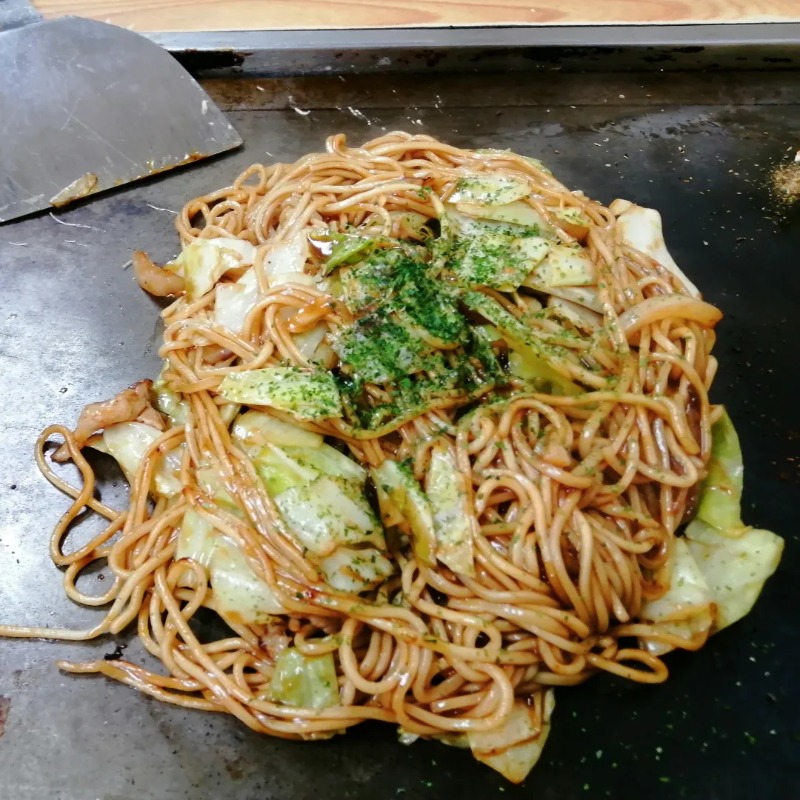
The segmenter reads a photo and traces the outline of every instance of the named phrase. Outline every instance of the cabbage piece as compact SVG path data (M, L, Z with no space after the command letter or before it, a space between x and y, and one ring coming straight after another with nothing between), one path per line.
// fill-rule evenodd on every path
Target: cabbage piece
M430 502L406 465L387 459L380 465L369 470L376 486L382 518L386 519L398 514L406 523L409 529L415 556L423 563L429 566L435 566L436 541L434 527L433 512Z
M220 417L226 428L229 428L231 424L241 410L241 405L236 403L226 403L218 405Z
M179 530L175 556L176 560L189 559L209 568L211 563L217 540L217 536L213 525L193 509L189 507L185 513Z
M531 192L531 185L524 179L492 172L471 173L467 172L459 179L453 192L448 199L451 203L465 203L486 206L502 206L528 196Z
M405 730L399 725L397 729L398 742L403 745L407 746L415 743L420 738L419 734L409 732Z
M433 234L428 226L429 216L413 211L391 211L389 213L394 223L398 239L410 239L418 241L423 241L431 238Z
M268 444L283 446L287 445L308 448L320 447L324 441L323 435L305 429L261 411L251 410L237 416L231 428L231 435L245 450L250 455L255 455Z
M702 486L696 517L721 531L727 532L744 526L741 520L741 500L743 488L743 458L738 436L727 411L723 411L722 415L712 427L712 449L707 468L708 472Z
M383 310L377 310L357 320L353 325L340 329L332 343L332 347L348 371L368 383L386 383L420 372L434 372L443 368L441 354L435 351L432 345L423 339L413 325L407 325L397 321L394 315L390 316Z
M396 287L396 272L399 250L385 250L358 264L344 266L334 274L339 282L339 294L352 314L362 315L374 310L378 305L390 298ZM331 277L325 281L332 281Z
M551 244L541 236L518 237L514 234L502 231L488 230L464 243L463 255L457 253L450 262L450 266L464 283L471 286L486 286L503 291L513 291L526 281L537 266L547 255Z
M600 300L596 287L581 287L579 286L569 287L541 286L536 290L546 293L551 296L563 299L591 310L602 316L604 311L602 303Z
M699 520L695 520L687 526L685 537L688 547L709 585L716 606L713 629L717 631L734 623L750 612L766 581L775 572L782 555L785 540L770 531L751 528L739 528L733 533L721 532Z
M550 730L550 721L555 703L553 689L543 689L543 708L541 729L535 726L534 711L524 700L516 699L509 715L500 727L487 731L468 731L467 736L474 758L479 761L488 765L513 783L520 783L525 779L539 759Z
M215 610L224 618L236 624L266 624L272 615L286 613L267 583L256 574L245 556L233 540L215 530L211 524L190 507L185 513L178 535L176 550L176 559L189 559L205 566L210 580L211 596Z
M285 481L290 485L305 483L315 480L322 474L354 484L360 489L367 478L367 471L351 458L327 444L313 442L311 446L287 445L280 447L268 444L254 456L257 468L266 470L264 475L271 475L271 469L278 473L277 477Z
M254 464L258 474L268 491L270 495L274 497L289 488L310 483L320 477L320 471L299 458L293 457L283 448L276 445L266 444L254 457Z
M369 255L375 247L376 242L373 238L350 234L328 233L331 245L330 254L323 267L323 275L326 275L342 264L351 263L362 259Z
M594 265L585 250L579 245L572 245L553 243L544 257L525 281L525 285L535 288L546 287L575 286L589 286L596 283L596 279Z
M467 323L456 305L456 291L441 280L432 278L425 265L419 262L407 261L398 265L394 287L394 296L391 307L398 320L414 335L421 336L431 347L446 349L463 343L467 333Z
M287 446L284 451L289 455L302 463L315 469L333 478L339 478L362 487L367 477L367 471L353 459L331 446L323 443L319 446L311 448L295 446Z
M393 570L392 564L379 550L385 547L382 530L364 494L363 488L367 475L365 470L351 458L325 443L322 437L260 411L248 411L238 417L232 427L232 435L253 460L257 472L293 536L318 564L327 583L336 590L354 593L365 591L382 582ZM287 442L280 447L275 441Z
M179 256L164 267L184 278L186 293L190 300L196 300L211 290L218 280L229 270L253 264L257 249L247 241L233 238L221 238L205 239L201 238L194 241L185 247Z
M346 300L341 278L338 270L331 275L317 280L317 287L319 291L339 299Z
M538 368L539 364L538 362L529 363L525 356L515 350L510 350L508 354L508 370L511 375L534 384L541 384L546 381Z
M351 264L368 257L379 243L375 238L351 231L343 233L328 229L310 231L306 236L307 241L315 250L318 254L326 259L323 265L322 272L323 276L329 276L335 268L343 264ZM414 212L390 212L390 216L402 226L404 216L412 216L421 217L424 224L427 218Z
M529 266L529 269L538 269L537 265L540 265L550 252L553 244L546 239L540 236L530 236L522 238L518 238L514 240L514 245L516 249Z
M158 377L154 382L152 389L155 400L154 404L157 410L169 417L173 426L184 425L190 413L189 404L176 392L169 388L164 378L164 374L170 364L165 359Z
M269 367L265 368L228 374L218 388L218 394L228 400L249 405L268 406L291 414L299 419L314 420L341 416L342 409L339 391L333 376L325 370L310 371L292 367Z
M298 483L285 489L274 496L275 503L295 538L311 555L318 558L330 555L338 545L366 543L383 544L383 533L362 491L351 483L326 476L322 476L311 482Z
M227 283L219 284L216 288L214 311L214 323L238 335L243 329L248 314L257 303L259 298L259 289L255 269L251 267L234 283Z
M393 563L375 547L366 547L358 548L341 546L336 548L332 554L319 561L319 566L326 582L330 587L338 591L356 594L372 589L394 573Z
M469 506L468 486L464 475L458 468L455 455L448 446L438 443L431 448L430 462L425 479L425 490L433 512L433 523L436 540L436 558L457 574L473 577L475 573L474 566L474 547L472 517Z
M686 288L687 293L695 297L700 297L700 292L678 266L667 249L663 235L662 218L657 210L642 207L623 200L614 200L609 209L617 215L616 228L617 234L622 242L652 258L678 278L679 282Z
M196 477L199 488L211 499L226 511L240 517L245 516L237 501L226 488L222 475L217 468L210 466L203 466L196 469Z
M550 239L558 239L555 227L530 205L522 200L503 205L489 206L464 203L458 203L454 208L448 207L442 230L456 231L468 237L477 231L491 229L502 230L510 233L527 230Z
M328 330L325 324L321 323L309 329L292 335L292 340L294 345L303 357L308 361L312 361L320 345L323 341Z
M548 390L555 394L572 395L579 394L582 390L567 377L563 375L551 365L547 352L527 326L493 299L478 292L466 292L462 298L467 306L480 314L496 327L510 348L518 354L516 361L517 366L524 365L526 375L519 376L547 385L543 390Z
M214 608L223 618L237 624L266 624L272 615L286 613L267 583L256 574L248 560L235 541L216 530L212 524L190 507L185 513L178 534L175 558L193 560L206 568L211 587L211 597Z
M255 573L247 558L234 541L223 534L219 534L210 559L209 572L211 591L215 609L221 616L239 624L267 624L271 616L287 613L278 601L268 584Z
M666 593L658 599L644 601L639 614L642 620L654 623L655 629L684 638L688 642L699 637L704 641L711 629L713 618L713 594L687 543L681 537L674 541L670 582ZM647 639L643 643L647 650L657 656L673 650L673 645Z
M297 707L321 710L339 704L338 681L332 652L317 657L305 655L294 647L285 648L277 659L270 687L270 696L276 702Z
M382 529L364 494L365 469L334 448L324 444L307 447L267 444L253 459L256 470L269 494L273 498L284 521L294 537L313 558L329 556L338 545L371 543L380 548L384 546Z
M164 433L154 427L141 422L131 421L114 424L105 429L101 435L92 437L87 444L98 451L111 455L119 464L129 484L133 484L137 470L147 449ZM153 476L153 491L166 497L174 496L183 491L179 476L181 460L186 445L182 444L163 454L156 455L157 462Z
M308 239L304 232L299 232L289 239L274 244L268 252L265 259L264 266L268 279L270 288L287 283L297 283L307 285L315 285L313 277L305 274L305 266L309 256Z
M190 507L185 513L178 535L175 558L193 560L206 568L211 587L210 594L214 608L224 619L236 624L266 624L272 615L286 613L267 583L257 575L236 542L216 530L211 523Z
M716 606L713 629L719 630L739 620L751 610L765 583L779 565L785 540L770 531L746 527L741 520L741 499L743 487L743 462L738 436L726 411L712 427L712 451L706 479L703 483L696 517L686 528L685 539L689 549L708 583Z
M568 300L555 296L550 296L547 303L547 307L558 317L568 321L581 330L590 333L597 331L602 326L603 320L601 315L583 306Z
M588 235L591 222L581 209L577 207L570 207L566 208L552 208L548 209L558 220L558 225L567 233L580 242L584 242Z

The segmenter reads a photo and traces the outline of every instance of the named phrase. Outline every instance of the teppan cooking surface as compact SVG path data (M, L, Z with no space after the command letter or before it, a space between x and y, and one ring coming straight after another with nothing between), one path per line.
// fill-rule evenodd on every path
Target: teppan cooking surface
M785 558L751 615L716 637L700 653L669 655L670 680L661 686L638 686L604 675L581 687L558 692L552 732L542 760L522 787L513 787L463 752L435 743L397 744L394 729L370 723L321 744L297 744L257 736L231 718L169 707L104 678L60 675L55 659L97 658L127 644L123 658L141 659L141 647L127 635L83 644L0 640L0 797L16 800L180 798L457 798L532 797L549 800L589 797L781 798L792 796L800 751L796 619L798 576L798 355L800 217L769 189L774 168L791 162L800 143L800 90L792 73L555 74L523 72L511 75L381 76L258 81L233 78L207 84L247 143L240 152L94 200L66 213L38 217L0 228L0 372L4 394L0 412L0 620L11 623L87 628L97 616L68 602L47 552L48 537L68 502L39 475L32 456L37 433L50 422L73 424L81 407L158 370L159 309L123 267L136 247L163 261L175 253L174 213L186 199L226 183L253 161L289 160L322 147L325 136L343 130L353 144L396 128L431 134L463 147L508 147L543 159L565 183L608 203L618 195L661 210L673 256L726 316L718 328L720 369L712 398L728 405L740 432L746 459L745 519L787 537ZM123 503L124 487L105 462L100 462L103 500ZM100 593L110 576L99 571L85 578L83 587ZM76 531L70 545L89 535L89 522Z

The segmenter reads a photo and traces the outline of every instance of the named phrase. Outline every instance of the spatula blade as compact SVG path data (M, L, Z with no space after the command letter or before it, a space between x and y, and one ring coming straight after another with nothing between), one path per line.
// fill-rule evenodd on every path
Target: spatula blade
M0 33L0 223L47 208L59 208L71 201L232 149L240 145L242 139L198 84L169 53L146 38L125 29L91 20L67 17Z

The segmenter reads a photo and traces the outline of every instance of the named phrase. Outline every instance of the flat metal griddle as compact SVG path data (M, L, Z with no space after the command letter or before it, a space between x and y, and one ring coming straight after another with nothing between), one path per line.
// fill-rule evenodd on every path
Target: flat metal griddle
M797 630L798 572L797 521L800 390L797 348L800 312L800 212L777 202L769 187L773 169L791 161L800 144L800 86L794 71L570 73L525 71L487 76L462 69L447 75L265 79L231 76L206 83L247 143L242 150L196 168L131 187L54 217L46 215L0 228L0 379L0 618L3 622L76 627L90 625L98 616L68 603L46 552L50 530L68 503L39 476L32 455L36 434L50 422L73 423L84 402L105 398L140 377L156 375L161 328L156 304L137 288L126 264L134 248L145 248L159 261L177 252L173 213L186 199L228 182L254 160L290 160L322 146L325 135L344 130L352 144L396 128L428 133L463 147L507 147L543 158L566 184L607 202L619 195L662 210L669 247L686 272L727 315L718 328L720 371L712 397L729 405L746 454L745 519L787 537L785 558L751 615L716 637L699 653L669 655L670 679L664 686L637 686L603 675L576 689L559 690L552 733L541 762L521 789L510 785L463 753L433 742L401 747L391 727L366 724L328 742L301 745L257 736L229 717L171 708L104 678L61 676L52 663L59 658L97 658L128 642L124 658L141 659L141 649L126 636L82 644L0 640L0 799L106 800L204 798L316 800L535 797L541 800L581 798L781 798L793 796L800 745ZM125 490L112 469L101 459L102 499L121 504ZM100 592L109 579L97 573L81 584ZM84 541L93 528L89 522L71 540Z

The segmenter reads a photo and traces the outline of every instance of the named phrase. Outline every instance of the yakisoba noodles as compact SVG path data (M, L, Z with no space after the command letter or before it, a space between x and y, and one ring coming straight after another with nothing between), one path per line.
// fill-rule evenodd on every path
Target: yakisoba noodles
M730 419L708 399L718 363L711 353L720 312L704 300L665 250L658 213L618 199L608 207L564 186L537 160L502 150L463 150L421 135L392 133L351 149L342 134L328 138L326 150L290 164L252 165L230 186L190 201L177 218L183 253L163 268L136 252L133 267L143 289L177 298L164 310L163 373L85 410L74 432L59 424L42 431L36 450L40 469L73 502L53 533L50 556L65 572L65 593L79 604L108 607L102 622L84 632L5 626L0 635L85 640L135 627L142 643L164 666L158 673L121 659L59 664L67 672L102 673L171 704L233 714L255 731L293 739L324 739L366 719L397 725L404 741L431 736L464 748L514 781L522 780L538 758L549 729L554 687L575 685L601 670L647 684L667 679L662 655L673 648L698 649L712 632L746 614L780 557L782 539L740 522L741 457ZM96 500L94 474L81 449L89 446L114 455L131 483L129 508L117 511ZM107 519L106 529L74 553L61 548L71 525L87 508ZM106 560L116 579L103 597L88 596L75 585L83 569ZM203 607L217 612L231 631L219 641L199 638L191 618ZM53 437L64 440L54 460L72 460L83 477L81 489L63 482L46 453Z

